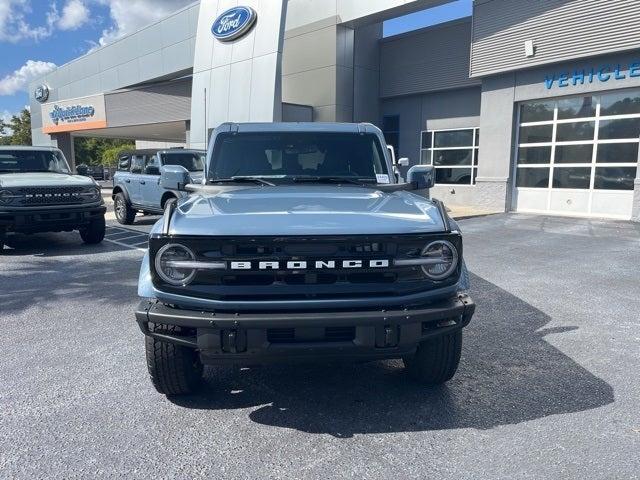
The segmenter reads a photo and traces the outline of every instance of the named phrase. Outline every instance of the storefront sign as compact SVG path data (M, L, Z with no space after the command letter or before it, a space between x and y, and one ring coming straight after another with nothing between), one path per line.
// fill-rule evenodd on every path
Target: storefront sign
M257 18L256 12L250 7L239 6L228 10L221 14L214 22L211 29L212 33L216 39L224 42L228 42L239 38L246 34L251 29Z
M559 88L589 84L597 82L603 83L611 81L622 81L636 77L640 77L640 60L627 65L615 64L616 65L607 64L589 69L579 69L572 72L563 72L546 75L544 81L546 89Z
M43 133L49 133L66 132L82 130L105 128L107 126L106 117L104 95L96 95L88 97L44 104L42 107L43 125Z

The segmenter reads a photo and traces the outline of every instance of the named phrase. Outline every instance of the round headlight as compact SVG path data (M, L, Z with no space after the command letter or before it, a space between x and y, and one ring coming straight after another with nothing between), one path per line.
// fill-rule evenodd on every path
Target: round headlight
M92 200L96 200L100 198L101 192L100 187L92 187L89 191L89 198Z
M453 244L444 240L439 240L431 243L426 246L421 253L422 258L432 260L428 263L422 265L422 270L426 276L433 280L441 280L446 278L455 272L458 262L458 252Z
M195 255L190 249L183 245L177 244L167 244L157 252L155 260L155 268L158 275L166 282L172 285L180 286L184 286L190 283L196 275L196 270L185 266L182 264L195 261Z

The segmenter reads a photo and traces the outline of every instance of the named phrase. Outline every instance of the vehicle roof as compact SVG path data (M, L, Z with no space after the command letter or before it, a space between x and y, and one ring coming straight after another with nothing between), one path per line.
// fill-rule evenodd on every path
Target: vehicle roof
M242 132L280 132L284 131L301 132L345 133L378 133L380 130L375 125L368 123L350 123L328 122L288 122L256 123L248 122L246 123L224 123L217 128L222 130Z
M0 151L12 150L29 151L40 151L44 150L49 151L55 151L60 150L56 147L50 146L27 146L19 145L13 146L9 145L7 146L0 146Z
M202 149L180 148L160 148L158 149L144 149L128 150L124 150L119 154L128 154L149 155L153 155L159 153L206 153L206 151Z

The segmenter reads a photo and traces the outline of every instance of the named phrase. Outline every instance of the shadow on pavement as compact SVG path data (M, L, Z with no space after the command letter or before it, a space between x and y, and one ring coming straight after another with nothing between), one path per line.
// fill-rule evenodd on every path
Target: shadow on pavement
M321 365L273 366L250 369L209 368L205 391L198 395L170 399L176 404L191 409L234 409L256 407L248 416L259 424L295 429L310 433L326 433L340 438L359 434L467 428L488 429L554 415L577 412L601 407L614 401L613 389L546 341L544 336L571 331L577 327L543 329L551 319L544 313L516 297L479 277L472 275L472 295L478 306L476 314L465 333L461 367L453 380L439 388L427 388L412 383L398 361L354 365L326 366Z
M59 233L41 233L29 235L21 234L10 234L7 238L5 247L0 255L0 263L3 256L14 257L31 255L41 257L53 257L79 255L89 255L116 251L127 250L128 249L106 242L95 245L87 245L83 243L78 232L63 232Z

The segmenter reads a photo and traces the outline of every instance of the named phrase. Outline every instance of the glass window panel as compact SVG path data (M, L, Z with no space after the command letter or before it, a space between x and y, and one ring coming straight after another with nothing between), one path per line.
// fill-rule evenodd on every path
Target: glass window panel
M469 147L473 145L473 129L467 129L465 130L458 130L434 132L434 147Z
M600 115L605 116L610 115L633 114L640 113L640 95L638 92L630 93L623 92L621 93L617 93L602 95L600 100L601 106Z
M590 144L586 145L557 145L555 153L554 163L592 163L593 145Z
M478 166L479 156L479 148L475 148L474 157L474 165Z
M639 143L627 143L605 144L598 144L597 159L595 160L599 163L637 163L638 159L638 153Z
M565 123L557 125L556 142L566 141L594 140L595 122L576 122L574 123Z
M422 150L421 153L421 163L424 164L430 165L431 163L431 150Z
M534 143L551 142L552 138L553 126L551 125L541 125L535 126L520 127L519 140L520 143Z
M631 118L629 119L605 120L600 120L599 133L599 138L602 139L636 139L640 137L640 118Z
M596 189L619 190L634 190L634 180L636 176L636 167L606 167L604 168L596 168L594 187Z
M455 184L471 184L472 168L435 168L436 176L436 183Z
M472 148L467 150L435 150L433 155L434 165L439 166L447 166L470 165L472 164Z
M555 101L550 100L546 101L529 102L521 105L520 122L524 123L526 122L549 121L553 120L554 116Z
M596 115L595 103L592 96L585 97L577 97L558 100L558 119L567 119L588 117L592 117Z
M477 172L477 168L474 168L473 171L473 177L472 184L475 185L476 183Z
M392 116L383 116L383 131L388 132L398 132L400 128L399 129L399 124L400 118L397 114Z
M518 150L518 164L546 164L550 163L551 159L551 146L544 146L540 147L520 147Z
M478 129L476 129L475 140L475 146L479 146L480 138L480 130Z
M432 146L432 133L430 132L425 132L427 131L421 133L421 148L431 148Z
M565 167L561 168L554 168L553 179L553 188L589 189L591 170L592 169L584 167Z
M517 187L542 188L548 188L549 182L550 168L517 168Z

